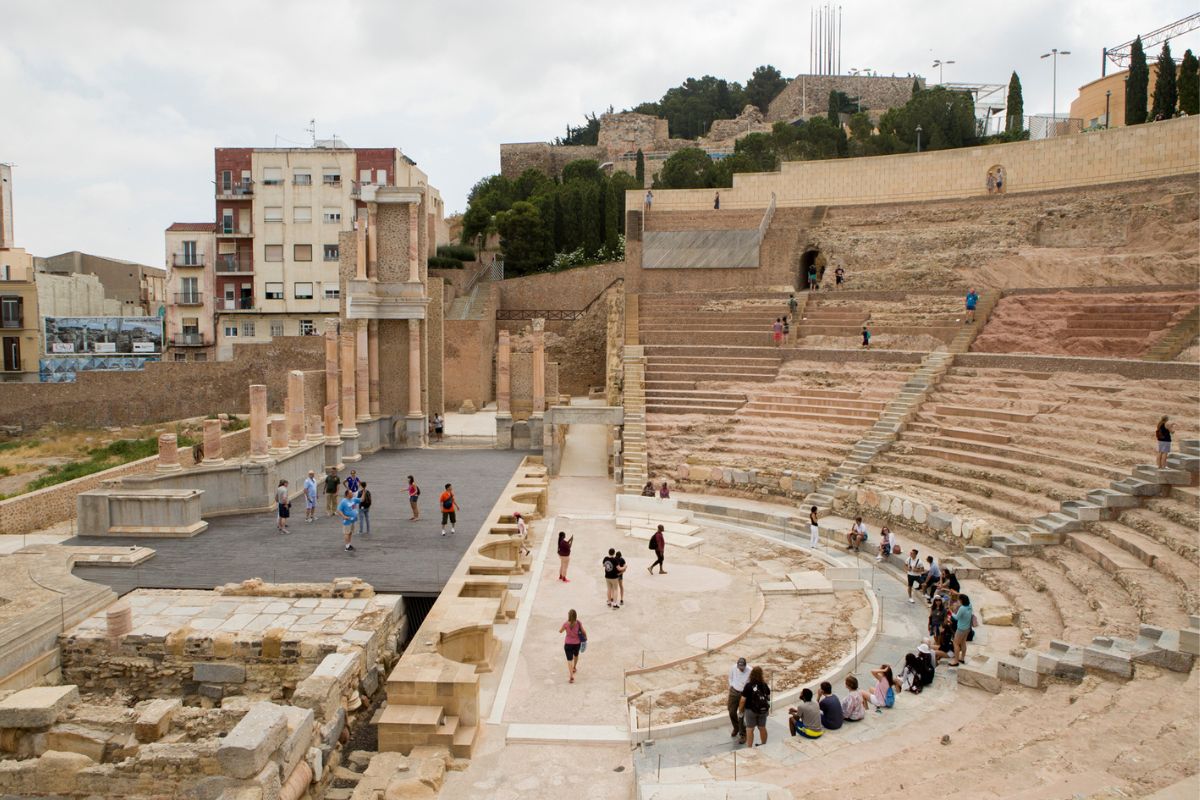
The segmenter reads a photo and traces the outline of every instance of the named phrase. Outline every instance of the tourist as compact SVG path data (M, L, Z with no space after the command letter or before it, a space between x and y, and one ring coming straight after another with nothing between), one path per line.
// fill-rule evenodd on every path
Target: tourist
M341 481L338 476L336 467L330 467L328 472L324 480L324 488L326 495L326 502L328 514L331 517L335 515L338 503L338 492Z
M435 413L433 421L435 437L436 441L442 441L444 437L444 418L441 413Z
M896 689L901 689L900 682L895 679L890 665L885 663L879 669L871 670L871 674L876 680L876 684L866 699L875 707L877 713L882 713L882 708L890 708L894 706Z
M789 319L786 317L782 318L783 338L784 342L790 341L790 326Z
M1167 460L1170 454L1172 445L1172 433L1175 427L1168 422L1168 416L1164 415L1160 419L1156 427L1155 435L1157 446L1157 467L1163 470L1167 465Z
M954 621L955 631L953 640L954 654L954 660L950 662L949 666L957 666L964 663L966 659L968 637L971 633L974 620L973 610L970 604L970 597L965 594L958 594L958 606L954 613Z
M645 211L648 215L651 209L653 201L653 194L651 190L647 190L644 200Z
M798 303L795 297L794 293L789 294L788 304L789 315L794 322L798 308Z
M808 688L803 688L800 694L800 704L796 707L788 709L788 725L789 731L792 736L798 735L810 739L820 738L823 734L823 729L820 706L814 701L813 691Z
M926 557L927 566L922 588L927 603L930 601L942 576L942 572L939 564L932 554Z
M370 519L369 512L372 501L372 497L370 491L368 490L366 481L362 481L357 496L359 503L359 511L360 517L359 532L364 535L370 533Z
M844 715L842 703L837 696L833 694L831 682L825 681L820 684L818 698L818 705L820 709L822 727L826 730L835 730L843 727Z
M954 656L954 624L952 616L947 610L944 614L934 646L934 664L939 664L944 660L951 661Z
M719 191L715 193L713 206L714 210L719 210L720 206L720 197Z
M848 692L841 702L844 722L853 722L862 721L865 716L865 709L863 695L859 690L859 684L857 678L852 675L847 675L844 682Z
M912 693L920 693L924 687L919 672L921 668L914 653L909 653L905 655L905 664L900 673L899 677L899 681L903 691L908 691Z
M927 643L923 642L918 645L918 651L915 657L916 661L916 669L923 686L931 685L934 679L936 669L935 660L931 649Z
M1003 168L997 170L995 184L997 194L1003 193L1003 187L1005 178Z
M573 535L568 539L565 531L560 531L558 535L557 550L560 561L560 569L559 580L563 582L569 582L567 575L573 541Z
M925 565L919 557L917 548L912 548L904 562L906 571L907 587L907 599L910 604L914 603L913 592L915 586L919 592L923 582L923 574L925 570Z
M658 493L659 498L664 500L670 498L670 492L668 484L664 479L661 484Z
M518 511L512 514L517 527L516 539L519 541L520 552L522 556L530 554L531 550L528 544L528 529L527 524L524 518Z
M816 265L814 264L808 266L807 273L808 287L810 291L815 291L819 290Z
M641 496L653 498L656 494L656 491L652 481L648 480L642 489Z
M988 194L992 194L995 192L996 178L995 174L989 171L986 176L986 190Z
M742 694L751 674L744 657L739 657L730 671L728 682L728 688L727 709L732 726L731 737L738 737L738 744L744 744L746 739L746 728L744 720L740 711Z
M820 536L819 526L818 507L814 505L810 509L810 546L816 548L819 544L819 534Z
M314 470L309 470L303 485L303 490L305 498L305 522L310 523L315 521L318 491Z
M277 506L277 528L279 533L288 533L287 521L290 516L290 501L287 480L280 480L275 493L275 498Z
M451 534L455 534L456 513L459 508L452 488L452 484L447 483L444 488L444 492L440 495L439 502L441 510L441 535L446 536L446 525L449 521Z
M969 324L974 323L977 303L979 298L974 288L970 288L965 299L965 303L966 313L964 323Z
M867 325L863 325L862 330L862 342L861 347L869 349L870 345L871 333Z
M937 594L943 597L944 602L948 603L956 599L961 588L953 567L949 567L944 568L942 580L938 583Z
M618 574L616 564L615 548L610 548L607 554L602 560L602 565L606 582L607 594L606 606L615 609L620 608L617 602L618 588Z
M773 340L776 347L781 346L783 335L783 327L781 318L776 318L772 325Z
M889 527L885 525L881 531L881 539L879 547L879 552L876 558L876 562L887 562L892 554L896 546L893 535Z
M410 475L407 478L407 489L412 515L409 521L417 520L419 516L418 502L420 494L420 488L415 482L414 476Z
M847 550L858 552L862 544L866 542L868 538L868 531L864 524L861 516L858 516L852 525L847 535Z
M665 550L665 534L663 525L659 524L655 532L651 537L649 541L649 549L653 550L656 554L657 558L648 568L649 574L654 574L654 566L659 566L659 574L665 574L665 570L663 566Z
M337 507L337 514L342 520L345 551L353 551L352 539L354 532L354 526L358 516L358 507L352 492L347 489Z
M929 634L936 643L940 638L941 630L946 620L946 606L941 596L935 596L932 601L928 621L928 630Z
M564 649L568 665L569 683L575 683L575 674L578 664L579 656L587 639L585 630L579 621L575 609L569 609L567 621L560 627L560 632L565 632Z
M355 470L351 470L349 475L344 482L344 487L356 495L357 495L361 487L361 482L357 475Z
M627 568L627 564L619 549L616 553L616 563L618 574L618 596L619 598L618 605L624 606L624 584L623 580L625 572Z
M739 702L739 712L742 716L747 733L747 746L754 747L754 729L757 728L761 739L760 744L767 744L767 721L770 711L771 688L764 681L762 668L757 666L752 669Z
M844 281L845 271L842 266L838 266L835 270L834 274L835 276L835 289L840 289L843 285Z

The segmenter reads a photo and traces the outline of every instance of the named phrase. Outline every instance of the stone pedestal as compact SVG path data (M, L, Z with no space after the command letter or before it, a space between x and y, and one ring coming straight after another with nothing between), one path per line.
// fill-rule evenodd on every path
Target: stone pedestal
M281 455L288 452L288 425L285 417L277 417L270 420L269 425L270 439L269 455Z
M222 464L224 460L222 452L222 424L220 419L205 419L203 429L203 451L204 455L202 464L210 466Z
M424 447L427 443L428 429L428 419L424 414L415 416L409 416L404 419L405 433L405 447L414 448Z
M251 385L249 390L250 396L250 459L254 461L264 461L268 459L268 438L267 389L266 385Z
M343 430L340 452L340 458L343 463L358 462L362 457L359 451L359 433L356 429L348 433Z
M289 446L299 446L306 438L305 426L304 373L298 370L288 372L288 392L286 402L287 434Z
M176 434L161 434L158 439L158 459L155 470L160 473L178 472L182 469L178 454L177 438Z
M512 414L496 415L496 445L497 449L512 449L513 445L512 435L513 421Z
M544 417L540 414L531 416L528 420L529 438L529 449L534 450L542 450L544 442L543 436L544 426Z
M318 414L307 414L306 417L307 422L306 427L307 436L306 437L308 442L319 442L325 439L322 416Z
M128 602L120 601L109 608L106 613L106 634L111 639L118 639L130 633L133 627L133 620L132 609Z
M340 445L341 441L338 430L338 404L335 400L325 404L323 425L325 442L329 445Z

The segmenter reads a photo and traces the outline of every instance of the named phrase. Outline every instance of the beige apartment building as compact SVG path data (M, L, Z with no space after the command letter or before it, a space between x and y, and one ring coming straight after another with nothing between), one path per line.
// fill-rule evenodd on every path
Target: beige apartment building
M0 162L0 381L37 380L41 340L37 290L32 257L23 249L14 246L11 167Z
M230 358L233 343L267 342L277 336L316 335L323 331L323 320L337 317L339 309L338 248L339 233L353 229L362 185L419 187L429 200L432 249L447 239L441 195L429 185L427 176L397 148L352 148L338 140L320 140L311 148L218 148L214 149L216 218L210 240L201 229L205 224L177 223L167 229L168 296L167 329L172 338L172 359ZM212 319L211 334L203 318Z

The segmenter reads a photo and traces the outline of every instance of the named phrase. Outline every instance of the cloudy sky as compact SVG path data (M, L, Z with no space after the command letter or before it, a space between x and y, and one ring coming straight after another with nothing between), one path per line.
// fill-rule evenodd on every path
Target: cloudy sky
M499 169L499 143L551 139L588 112L655 99L688 76L710 74L743 82L759 64L772 63L789 77L808 69L809 4L778 0L661 2L653 0L589 2L323 0L205 2L0 0L0 160L14 164L17 244L40 256L76 249L156 265L163 264L163 229L173 221L212 220L212 147L306 144L308 120L315 117L319 137L336 135L357 147L399 146L430 175L452 210L462 210L471 184ZM1037 57L1054 46L1073 54L1059 61L1058 110L1064 114L1078 86L1099 76L1101 50L1194 12L1189 0L1131 3L1126 0L1013 0L1000 4L847 0L844 9L842 67L871 68L883 74L916 72L936 80L933 58L957 61L946 71L946 81L1005 82L1014 68L1023 79L1026 113L1050 112L1051 64ZM1200 49L1196 31L1172 43L1175 50Z

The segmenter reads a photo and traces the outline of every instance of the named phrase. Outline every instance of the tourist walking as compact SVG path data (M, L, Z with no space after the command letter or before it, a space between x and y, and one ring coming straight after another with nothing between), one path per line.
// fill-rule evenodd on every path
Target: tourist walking
M618 605L624 606L624 584L623 580L627 567L626 561L623 557L621 551L616 551L616 564L618 575L617 584L618 582Z
M372 497L366 481L362 481L357 496L359 503L359 511L360 517L359 532L364 535L370 533L370 517L369 513L372 501Z
M810 546L816 548L819 544L819 528L818 507L814 505L810 509Z
M355 523L358 517L358 506L353 494L348 488L339 502L336 510L337 516L341 517L344 541L344 550L349 551L355 550L352 541Z
M760 736L760 744L767 744L767 720L770 712L771 698L771 690L764 679L762 668L757 666L752 669L749 678L742 692L739 707L747 733L747 746L754 747L754 729L757 728Z
M955 629L953 640L954 658L949 665L954 666L965 663L967 650L967 643L974 624L974 616L968 595L960 593L958 597L958 608L953 613Z
M823 727L820 706L815 702L812 690L808 688L803 688L800 694L800 706L788 709L789 718L788 723L789 731L792 736L800 736L810 739L820 738L823 734Z
M560 633L565 633L564 649L568 665L569 683L574 683L580 654L586 646L587 639L586 632L578 619L576 609L569 609L567 620L560 627Z
M839 289L843 286L845 274L844 267L838 266L835 270L834 274L835 276L835 288Z
M649 541L649 548L655 552L657 560L648 567L648 571L653 575L654 566L659 566L659 574L665 574L665 570L663 566L665 550L665 534L663 525L659 524L655 532L651 537Z
M818 291L819 287L817 267L815 264L808 266L807 278L808 276L809 291Z
M788 307L789 311L789 315L795 322L795 316L798 309L798 303L793 292L793 294L789 294Z
M862 328L862 342L861 347L869 349L870 345L871 335L868 326L864 325Z
M288 533L287 521L290 516L290 501L287 480L280 480L275 493L275 498L277 506L277 528L279 533Z
M783 327L781 318L776 318L772 325L772 332L774 344L778 347L781 346L783 337Z
M1157 452L1156 456L1158 469L1162 469L1166 468L1172 445L1172 433L1175 427L1168 422L1168 416L1164 415L1160 419L1156 427L1155 435L1157 447Z
M415 482L414 476L410 475L407 478L407 489L412 516L410 517L410 521L417 520L419 516L418 502L420 494L420 488Z
M446 525L449 521L451 534L455 534L456 514L459 509L452 487L452 483L447 483L439 499L439 503L441 511L441 535L446 536Z
M349 475L344 482L344 487L349 490L354 494L357 495L361 487L361 480L357 475L355 470L351 470Z
M303 490L305 498L305 523L315 522L318 491L314 470L309 470L303 485Z
M663 480L661 484L658 493L659 499L670 499L670 492L669 487L667 481Z
M924 579L925 565L918 556L918 549L912 548L905 560L907 587L907 599L910 604L914 603L913 592L915 586L919 593Z
M616 566L615 548L610 548L607 554L602 560L607 595L606 600L606 606L616 609L620 606L617 605L618 581L618 574Z
M739 657L730 671L728 679L728 688L727 709L732 726L731 737L737 737L740 744L744 744L746 739L746 726L740 710L742 698L742 693L749 680L751 672L744 657Z
M964 323L969 324L974 323L976 308L978 301L978 295L973 287L969 289L965 299L965 309L966 311Z
M565 531L560 531L558 535L557 548L557 552L560 559L560 565L559 580L563 582L569 582L567 575L574 535L568 538Z
M330 467L324 481L324 489L326 496L327 515L331 517L335 515L337 509L339 498L339 488L341 481L338 475L336 467Z
M714 210L720 210L720 198L719 191L715 193L713 206Z
M925 577L922 584L922 589L927 603L930 601L937 586L941 579L942 575L940 566L934 556L930 555L926 557L927 566L925 573Z
M784 317L782 320L783 336L783 340L785 343L790 341L790 323L788 317Z
M652 191L648 190L645 195L644 202L645 211L648 215L651 209L653 201L653 195Z
M527 555L531 552L528 542L528 526L523 516L518 512L514 512L513 516L517 529L516 538L519 542L520 552L522 556Z

